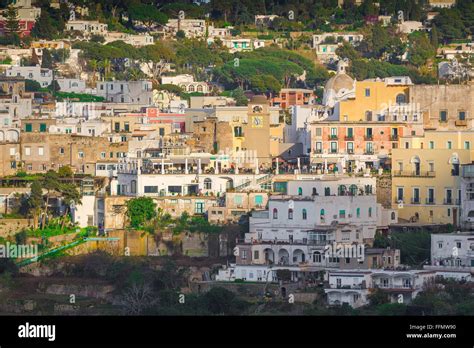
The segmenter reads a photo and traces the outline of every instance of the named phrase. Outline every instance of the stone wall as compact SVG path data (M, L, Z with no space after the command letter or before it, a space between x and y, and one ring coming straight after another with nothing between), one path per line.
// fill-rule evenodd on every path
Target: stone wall
M28 219L0 219L0 237L5 238L9 236L11 236L19 232L24 228L31 227L33 222L32 220Z
M392 180L390 175L383 175L381 176L377 176L376 185L377 199L377 203L381 203L384 208L391 208L392 186Z

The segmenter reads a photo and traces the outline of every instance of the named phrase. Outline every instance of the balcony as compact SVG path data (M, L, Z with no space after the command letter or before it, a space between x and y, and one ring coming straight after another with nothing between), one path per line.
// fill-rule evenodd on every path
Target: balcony
M390 140L393 141L397 141L399 140L399 136L394 134L390 135Z
M374 155L374 150L365 150L364 153L366 155Z
M467 120L456 120L455 122L455 126L463 127L467 126Z
M426 198L425 203L425 204L430 205L434 205L436 204L434 198Z
M321 149L316 149L315 148L314 153L318 154L322 154L323 152L323 150Z
M417 198L412 198L411 200L411 204L420 204L420 199L419 197Z
M460 205L460 200L458 199L449 198L445 198L443 201L443 204L446 205Z
M354 139L353 135L347 135L349 136L345 136L344 139L346 141L353 141Z
M364 138L365 141L373 141L373 135L365 135Z
M338 140L338 136L336 135L329 135L328 138L328 140Z
M436 176L436 173L433 171L418 171L420 172L414 171L393 171L393 176L396 177L419 177L432 178Z

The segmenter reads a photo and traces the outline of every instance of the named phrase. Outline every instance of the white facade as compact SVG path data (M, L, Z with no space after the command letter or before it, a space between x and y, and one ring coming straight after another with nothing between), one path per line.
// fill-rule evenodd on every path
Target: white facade
M6 70L6 76L15 77L20 76L26 79L33 80L40 83L41 87L47 87L52 84L53 78L53 71L50 69L41 68L38 64L37 66L13 66Z
M462 166L461 188L461 226L466 229L470 230L474 230L474 164L470 164Z
M151 105L153 101L153 95L152 82L147 80L143 80L139 81L102 81L97 83L97 95L103 97L107 102L128 103L141 103L144 105Z
M73 31L78 31L82 32L85 36L92 35L105 35L107 32L107 28L108 28L107 24L101 23L97 21L76 20L72 20L67 22L66 26L66 30Z
M80 79L72 78L63 78L59 79L56 79L60 87L60 90L64 92L73 93L88 93L92 94L96 91L95 90L87 88L86 85L86 81Z
M462 268L465 267L469 269L474 266L474 233L454 233L450 234L431 234L431 266L441 266Z

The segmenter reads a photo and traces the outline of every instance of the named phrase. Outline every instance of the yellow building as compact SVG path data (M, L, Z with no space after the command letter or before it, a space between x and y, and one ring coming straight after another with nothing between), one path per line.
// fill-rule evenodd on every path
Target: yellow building
M400 108L401 105L407 105L409 98L409 87L412 83L408 77L391 77L383 79L378 79L359 81L355 81L355 90L353 96L340 102L339 111L340 121L378 121L378 115L383 113L382 111L389 109Z
M399 149L392 149L392 200L393 208L398 208L399 218L414 222L425 223L449 223L457 226L459 222L460 210L460 165L473 162L474 156L474 131L426 131L423 137L401 137Z

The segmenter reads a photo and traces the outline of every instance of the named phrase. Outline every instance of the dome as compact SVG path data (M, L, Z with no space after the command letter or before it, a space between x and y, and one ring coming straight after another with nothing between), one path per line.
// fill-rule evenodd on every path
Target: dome
M265 95L255 95L251 98L250 103L253 104L267 104L268 102L268 101Z
M354 80L348 75L344 73L337 73L337 74L330 78L327 82L325 86L325 90L329 91L330 90L334 90L337 94L341 89L352 90L354 87Z

